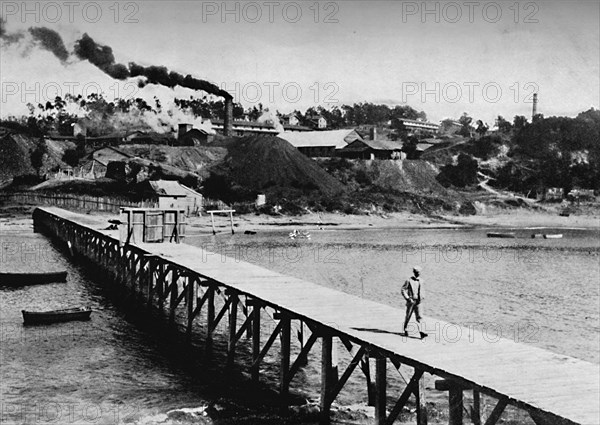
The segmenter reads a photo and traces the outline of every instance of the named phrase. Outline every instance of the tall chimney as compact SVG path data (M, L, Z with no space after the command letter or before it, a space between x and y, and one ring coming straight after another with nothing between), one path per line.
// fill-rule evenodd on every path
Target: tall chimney
M538 100L537 93L535 93L533 94L533 98L532 117L532 122L533 120L537 114L537 106Z
M183 135L184 135L193 128L193 125L188 123L180 123L178 126L178 139L181 139Z
M377 128L374 126L373 126L370 131L370 134L371 140L376 140L377 136Z
M233 102L231 98L225 98L225 112L223 132L224 136L231 136L233 132Z

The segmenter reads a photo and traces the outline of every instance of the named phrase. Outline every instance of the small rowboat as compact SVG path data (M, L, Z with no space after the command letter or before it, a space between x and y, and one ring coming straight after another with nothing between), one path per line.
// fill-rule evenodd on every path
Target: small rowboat
M559 239L563 237L563 235L561 234L532 234L531 238L535 238L554 239Z
M57 272L0 272L0 286L17 286L37 284L59 282L66 282L67 278L67 271L59 271Z
M490 232L486 234L488 238L514 238L516 237L515 233L509 232L511 233L502 233L494 232Z
M59 322L78 321L89 320L92 311L91 308L85 307L74 308L39 312L28 311L22 310L24 324L46 324Z

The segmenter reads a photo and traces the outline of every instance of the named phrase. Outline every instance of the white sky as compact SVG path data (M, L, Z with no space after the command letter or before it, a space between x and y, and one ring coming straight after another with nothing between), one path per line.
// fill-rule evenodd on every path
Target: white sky
M394 105L403 103L426 112L431 121L459 117L463 111L492 125L497 114L511 119L516 114L531 116L531 93L539 91L539 113L571 116L600 104L600 1L533 2L498 1L416 2L386 1L297 1L233 2L167 1L119 2L119 15L115 16L115 2L41 2L1 1L1 12L9 32L34 26L46 26L60 32L71 51L74 43L85 31L99 43L112 46L118 62L134 61L144 65L163 65L173 70L224 85L246 108L259 102L285 112L317 105L329 106L365 101ZM193 96L192 90L149 87L140 90L130 83L112 80L87 62L75 62L65 66L47 52L15 45L2 47L0 61L2 88L1 116L26 112L26 103L52 99L58 88L64 95L70 84L80 83L73 91L77 94L100 87L108 97L133 95L150 99L156 94L166 103L175 96ZM223 16L224 6L233 12Z

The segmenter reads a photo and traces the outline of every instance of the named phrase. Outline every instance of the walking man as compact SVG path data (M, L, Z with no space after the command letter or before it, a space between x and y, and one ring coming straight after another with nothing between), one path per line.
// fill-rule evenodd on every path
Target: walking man
M402 287L401 292L402 295L406 301L406 313L403 328L403 335L408 336L408 324L413 313L414 313L421 339L425 338L428 335L422 331L421 324L421 317L419 309L419 306L421 302L421 287L422 283L419 276L420 276L422 270L420 266L413 266L413 276L406 280Z

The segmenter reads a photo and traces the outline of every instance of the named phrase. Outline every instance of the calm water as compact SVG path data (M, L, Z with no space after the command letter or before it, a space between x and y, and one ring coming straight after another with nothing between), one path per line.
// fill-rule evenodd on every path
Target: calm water
M272 412L270 392L246 388L247 369L239 368L227 372L218 366L224 355L224 343L216 340L214 362L184 348L178 341L166 338L151 319L131 316L105 288L105 283L88 270L73 264L40 235L1 235L2 251L0 270L66 268L69 272L68 283L38 285L17 289L0 288L0 320L2 344L0 350L2 420L6 423L84 423L152 422L151 418L168 410L210 404L212 418L234 411L226 423L279 423L264 412ZM600 362L599 266L600 232L560 229L565 238L553 240L530 239L531 233L555 233L550 230L519 230L517 239L487 239L484 230L430 230L363 230L359 231L311 230L311 240L290 240L285 232L260 232L255 235L191 235L187 242L212 249L225 263L243 259L267 268L403 309L400 299L400 283L409 276L412 264L423 265L425 315L461 324L476 323L479 328L490 326L504 336L593 362ZM89 305L95 310L90 322L23 327L20 309L54 309L73 305ZM307 399L318 400L319 365L313 361L291 385ZM364 381L357 377L337 399L342 404L364 403ZM276 346L262 369L264 387L275 389L278 376ZM240 357L248 357L248 345L241 344ZM434 394L432 400L441 402L447 396ZM266 311L264 323L270 320ZM201 337L194 339L201 346Z

